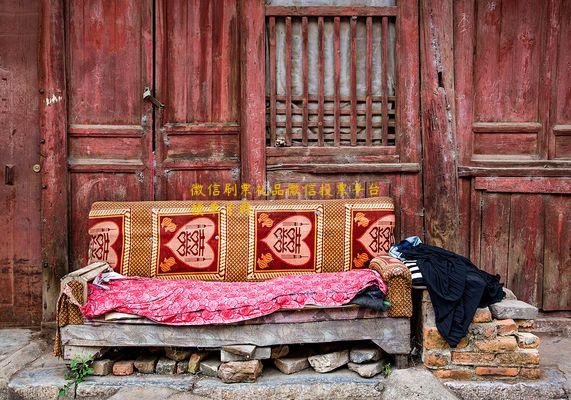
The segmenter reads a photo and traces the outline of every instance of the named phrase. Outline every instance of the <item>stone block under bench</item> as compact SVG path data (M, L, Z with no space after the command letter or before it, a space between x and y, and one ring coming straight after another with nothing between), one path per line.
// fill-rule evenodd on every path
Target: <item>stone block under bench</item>
M538 379L542 376L539 368L540 360L539 351L540 339L528 331L533 327L533 319L537 314L537 309L533 312L534 307L520 301L512 299L495 304L493 309L486 308L478 309L466 337L452 350L435 327L434 310L427 291L425 290L422 297L422 318L423 346L422 359L425 366L441 379L465 380L478 379ZM500 315L507 318L499 319Z

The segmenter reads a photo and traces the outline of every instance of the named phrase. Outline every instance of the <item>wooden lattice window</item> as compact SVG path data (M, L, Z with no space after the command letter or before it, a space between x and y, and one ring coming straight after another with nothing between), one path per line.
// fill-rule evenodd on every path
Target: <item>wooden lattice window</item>
M396 125L396 69L395 54L397 7L350 7L328 6L310 7L266 6L266 87L267 109L267 145L299 147L316 146L395 146L397 138Z

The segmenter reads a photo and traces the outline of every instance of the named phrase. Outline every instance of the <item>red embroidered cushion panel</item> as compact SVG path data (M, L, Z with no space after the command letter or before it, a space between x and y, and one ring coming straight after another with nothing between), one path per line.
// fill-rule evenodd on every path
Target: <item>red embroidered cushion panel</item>
M95 202L90 213L89 229L90 241L89 262L104 260L109 262L115 270L129 276L157 277L164 279L193 279L223 281L258 281L291 274L347 271L366 268L372 258L386 254L394 241L393 232L395 223L394 206L391 198L379 198L336 200L298 200L194 202L186 201L117 203L113 202Z

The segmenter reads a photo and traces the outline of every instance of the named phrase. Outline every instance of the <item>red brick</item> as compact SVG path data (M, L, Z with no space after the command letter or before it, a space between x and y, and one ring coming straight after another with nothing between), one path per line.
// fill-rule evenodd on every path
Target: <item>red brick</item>
M472 322L475 323L482 323L491 322L492 320L492 316L490 311L488 307L484 307L486 308L478 308Z
M513 319L506 319L502 320L495 320L495 322L497 326L497 331L498 335L503 335L501 336L510 335L516 333L518 329Z
M444 349L449 347L444 339L435 327L429 328L423 328L423 346L425 350L438 349Z
M132 361L117 361L113 366L113 375L124 376L133 374L134 370L134 362Z
M450 351L442 351L434 350L432 351L428 351L424 353L423 361L425 366L429 368L437 368L447 366L450 362Z
M503 353L496 355L496 361L498 365L505 366L518 366L535 365L539 365L540 361L539 351L536 349L524 349L513 352Z
M425 350L438 349L449 349L450 347L442 336L441 336L436 327L432 327L428 328L426 326L423 330L423 347ZM469 343L467 338L463 338L456 348L459 349L467 347Z
M518 376L524 379L540 379L541 377L541 373L540 368L521 368Z
M533 331L535 327L534 324L534 320L514 320L514 321L518 327L518 330L522 332L526 332Z
M492 323L472 323L469 328L469 332L477 339L494 339L497 335L496 324Z
M492 340L478 340L474 341L474 343L476 350L484 352L498 353L502 352L515 351L518 347L515 337L511 336L507 336L503 337L498 337Z
M473 378L475 372L471 369L453 370L443 369L438 370L434 370L433 373L437 378L443 379L466 380Z
M520 348L529 349L538 348L540 344L540 338L531 333L527 332L519 332L515 334L516 340L517 338L518 345Z
M518 368L494 367L476 367L475 371L476 375L483 376L503 376L512 377L517 376L519 371Z
M459 352L453 351L451 354L451 361L453 364L464 365L494 365L495 354L491 353L471 352Z

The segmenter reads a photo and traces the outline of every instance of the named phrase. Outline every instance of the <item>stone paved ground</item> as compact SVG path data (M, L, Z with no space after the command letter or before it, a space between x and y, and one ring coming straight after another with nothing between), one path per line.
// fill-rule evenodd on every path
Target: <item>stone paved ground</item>
M566 383L565 387L568 395L571 399L571 336L555 336L544 334L538 334L541 339L540 352L541 362L543 366L550 368L555 368L562 372L566 378Z
M422 367L396 371L387 379L378 376L372 379L365 379L346 369L326 374L319 374L310 370L291 375L283 375L274 369L266 368L256 384L223 384L218 379L189 375L169 376L149 375L90 377L79 389L80 398L92 400L107 399L120 400L131 399L142 400L151 399L190 400L211 398L216 399L309 399L421 399L425 400L492 399L519 400L544 399L567 399L563 386L569 390L569 381L565 382L565 375L571 376L569 352L571 337L543 336L542 353L545 376L541 381L528 383L450 382L443 384ZM50 344L40 338L38 334L28 330L12 330L0 330L0 400L13 399L56 399L58 388L64 384L65 367L61 361L51 356Z

